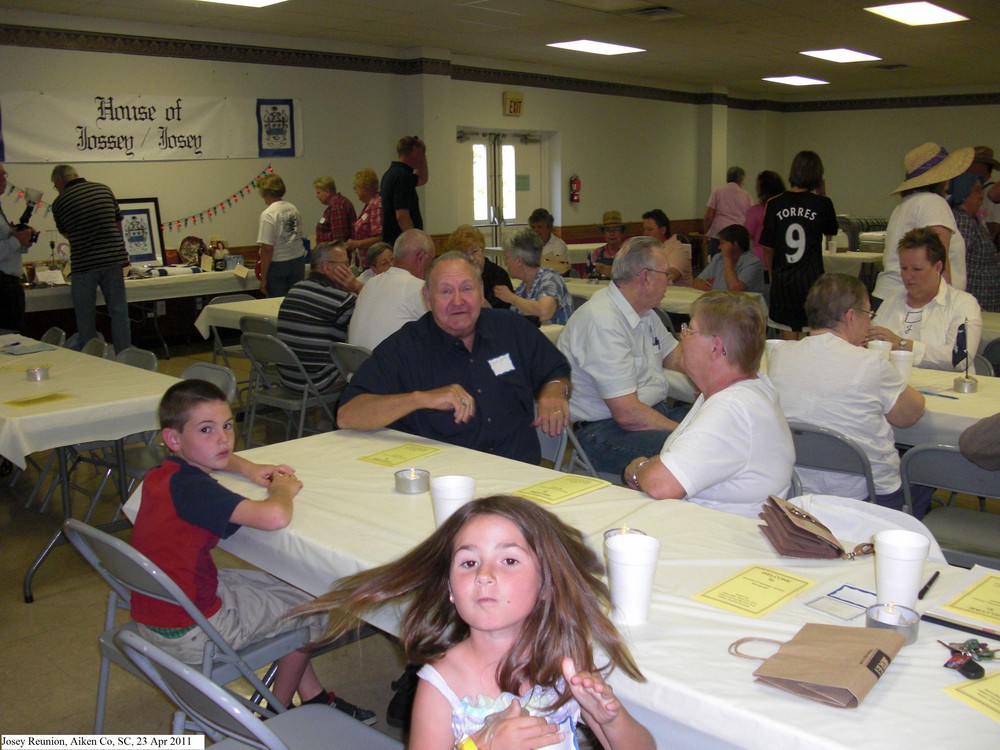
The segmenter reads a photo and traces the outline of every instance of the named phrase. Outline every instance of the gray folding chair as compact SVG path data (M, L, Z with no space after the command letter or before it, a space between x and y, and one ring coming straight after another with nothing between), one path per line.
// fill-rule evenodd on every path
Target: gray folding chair
M229 367L205 362L195 362L184 370L180 377L185 380L199 379L212 383L225 393L230 404L236 399L238 387L236 376Z
M574 312L580 308L584 304L588 301L587 297L580 295L571 295L573 310Z
M217 326L210 326L213 343L213 354L212 363L216 364L220 357L226 367L231 367L230 357L245 359L245 355L240 344L225 346ZM256 300L253 296L243 293L236 293L216 296L206 304L213 305L240 302L248 302Z
M795 466L812 469L862 476L865 480L869 502L876 503L876 492L870 462L867 456L852 439L840 432L827 428L800 422L788 421L796 453Z
M986 344L982 355L990 362L993 368L994 372L1000 371L1000 338L993 340Z
M266 723L253 714L261 710L252 703L216 684L194 669L184 664L132 632L125 630L115 635L115 643L149 681L161 690L179 708L172 731L175 735L183 733L184 717L189 717L190 723L213 740L211 747L221 749L254 747L266 750L314 750L319 747L334 750L402 750L403 745L330 706L320 705L307 705L268 719Z
M241 340L252 366L248 413L245 423L246 432L245 437L247 448L251 447L255 420L261 406L272 406L282 411L286 418L286 440L290 439L293 414L299 413L297 437L301 438L305 430L305 419L308 408L320 407L331 424L335 423L331 407L339 399L342 389L320 393L315 386L296 355L285 343L271 335L248 332L243 334ZM283 386L272 370L279 365L298 372L300 380L306 384L301 393L290 390Z
M111 587L107 602L104 629L97 641L101 655L94 734L102 734L104 722L110 666L112 662L137 675L141 675L117 647L114 638L121 631L138 632L136 623L131 622L118 626L115 622L117 609L129 610L131 593L135 592L179 606L207 636L201 669L202 674L217 684L226 684L242 678L248 681L256 692L268 701L268 707L279 713L285 710L267 686L273 676L274 664L279 658L299 649L309 641L309 630L305 626L247 645L237 651L222 637L175 582L156 565L126 542L75 519L69 519L63 527L66 537ZM255 670L271 665L264 679L258 677Z
M131 346L114 356L115 360L121 363L151 371L158 371L158 361L156 356L153 352L135 347Z
M240 330L244 333L250 332L277 336L277 327L276 323L265 317L261 316L248 315L242 317L240 321Z
M331 342L329 346L331 358L338 369L345 382L349 383L354 374L371 355L371 351L364 347L343 342Z
M973 370L975 375L993 377L995 369L989 359L985 356L981 354L975 354L973 361Z
M964 457L957 446L934 444L923 444L906 451L901 462L901 476L904 495L904 509L912 513L911 483L943 490L953 493L966 493L980 498L980 511L954 506L954 495L946 505L935 507L922 519L937 539L949 563L966 567L977 564L1000 569L1000 515L983 512L986 498L1000 498L1000 472L982 469Z
M64 330L54 326L47 329L40 339L41 342L60 347L64 347L66 344L66 334Z
M114 358L114 349L112 345L107 343L102 338L93 338L83 345L81 352L89 355L107 359Z
M82 349L79 343L80 337L80 333L76 332L68 337L65 343L65 347L77 351L81 351ZM101 341L106 341L104 336L100 331L96 331L96 338Z
M660 318L664 325L671 334L675 334L676 333L674 325L669 313L663 310L658 307L654 307L653 310L656 315Z
M542 459L550 462L555 470L566 473L583 474L608 481L613 484L622 485L623 481L621 476L608 472L600 472L595 469L592 464L569 423L558 436L549 436L541 428L535 427L541 450Z

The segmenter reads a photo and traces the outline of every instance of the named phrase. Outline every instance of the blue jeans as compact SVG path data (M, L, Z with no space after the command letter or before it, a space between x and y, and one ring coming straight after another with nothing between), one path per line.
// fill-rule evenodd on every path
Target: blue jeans
M912 515L919 520L924 517L930 508L931 499L934 492L934 488L921 485L910 484L912 504ZM891 493L876 495L877 504L897 510L903 510L903 489L902 487Z
M597 471L620 474L631 461L639 456L658 456L671 430L655 430L629 431L622 428L612 418L589 423L576 430L576 435L592 464ZM690 405L671 407L662 402L651 407L673 421L680 422L690 409Z
M73 271L71 279L71 296L74 308L81 347L96 336L96 291L99 286L104 297L108 313L111 319L112 337L116 354L131 346L131 323L129 319L126 292L122 268L117 265L86 271Z
M289 261L273 262L269 265L267 276L267 298L284 297L293 285L305 278L305 260L301 257Z

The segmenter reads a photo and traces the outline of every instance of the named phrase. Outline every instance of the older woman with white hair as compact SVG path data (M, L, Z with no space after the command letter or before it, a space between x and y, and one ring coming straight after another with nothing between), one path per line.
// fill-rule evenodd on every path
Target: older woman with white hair
M520 279L522 283L515 292L503 286L494 286L494 292L497 298L508 303L524 316L536 317L542 325L553 324L565 324L573 310L572 299L560 274L553 269L540 267L542 247L541 239L530 230L522 230L505 242L504 251L508 272L512 278Z

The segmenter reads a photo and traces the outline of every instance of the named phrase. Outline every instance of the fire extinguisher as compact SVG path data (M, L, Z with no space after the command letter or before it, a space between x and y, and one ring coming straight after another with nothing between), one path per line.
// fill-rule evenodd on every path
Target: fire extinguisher
M569 178L569 203L580 203L581 182L578 176L575 174Z

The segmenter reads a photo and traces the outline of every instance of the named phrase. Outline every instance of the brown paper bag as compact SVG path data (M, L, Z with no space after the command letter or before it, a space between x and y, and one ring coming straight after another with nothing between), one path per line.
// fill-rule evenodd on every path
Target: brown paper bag
M753 673L758 680L801 696L839 707L856 708L886 670L905 642L904 636L891 630L840 626L808 623L792 639L786 642ZM740 652L739 646L754 640L781 643L770 639L744 638L730 645L729 653L745 658L758 658Z

